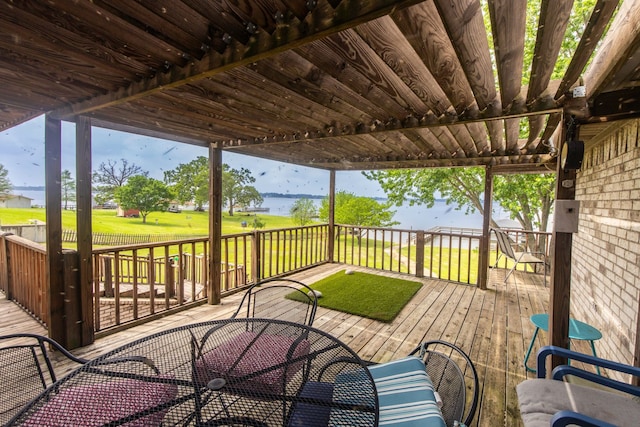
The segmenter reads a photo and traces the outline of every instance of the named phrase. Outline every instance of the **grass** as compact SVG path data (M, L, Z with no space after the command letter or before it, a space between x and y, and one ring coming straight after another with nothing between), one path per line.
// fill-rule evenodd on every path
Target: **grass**
M209 217L207 212L184 211L180 213L160 212L153 212L148 215L146 223L142 223L142 218L131 218L117 217L115 210L94 209L92 213L92 228L94 233L149 234L184 234L204 236L209 235ZM0 209L0 224L7 225L28 224L29 220L36 219L42 221L46 220L45 208L18 209L6 208L8 209ZM222 230L223 234L241 233L251 231L251 225L255 216L239 213L230 216L225 212L222 216ZM290 217L259 214L258 218L264 223L266 229L296 227L297 225ZM64 229L76 229L76 211L62 210L62 224ZM242 227L243 220L248 223L249 227Z
M380 276L359 272L351 274L345 274L345 269L309 286L313 289L319 291L323 294L318 300L319 306L385 322L391 322L420 288L422 284L418 282ZM297 299L294 292L286 297L292 299Z

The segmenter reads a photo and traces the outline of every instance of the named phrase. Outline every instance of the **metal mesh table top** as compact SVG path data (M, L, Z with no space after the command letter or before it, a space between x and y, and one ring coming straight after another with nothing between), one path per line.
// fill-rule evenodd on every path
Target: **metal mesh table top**
M8 425L68 426L117 425L137 426L160 425L246 425L257 426L334 425L367 426L377 425L378 406L374 382L366 366L354 352L335 338L314 328L294 323L269 319L227 319L180 327L152 335L123 346L91 361L60 380L22 410Z

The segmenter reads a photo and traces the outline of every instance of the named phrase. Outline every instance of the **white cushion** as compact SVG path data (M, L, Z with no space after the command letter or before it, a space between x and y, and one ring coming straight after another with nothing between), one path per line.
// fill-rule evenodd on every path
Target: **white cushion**
M568 410L580 413L621 427L628 426L638 426L640 418L640 403L623 395L595 388L549 379L529 379L517 385L517 391L521 415L525 427L549 427L552 416L562 410Z

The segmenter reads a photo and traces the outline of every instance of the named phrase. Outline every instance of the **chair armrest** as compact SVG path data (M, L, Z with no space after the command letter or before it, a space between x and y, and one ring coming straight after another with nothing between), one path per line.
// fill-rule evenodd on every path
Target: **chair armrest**
M565 376L570 375L582 378L593 383L599 384L609 388L640 397L640 387L629 384L609 378L604 377L569 365L562 365L555 368L552 372L552 378L555 380L562 380Z
M537 358L537 378L546 378L546 368L545 359L550 355L555 355L574 360L616 371L640 377L640 368L625 364L608 360L578 352L555 346L545 346L538 351Z
M571 411L564 410L556 413L552 418L550 423L551 427L565 427L569 425L576 425L586 427L617 427L614 425L606 422L586 415Z

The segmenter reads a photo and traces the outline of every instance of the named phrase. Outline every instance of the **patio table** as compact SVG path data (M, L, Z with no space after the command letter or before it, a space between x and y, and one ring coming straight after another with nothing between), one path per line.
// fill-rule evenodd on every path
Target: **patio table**
M594 357L597 356L596 353L594 341L602 338L602 335L600 331L594 327L584 322L571 318L569 320L569 330L568 337L571 339L584 340L589 341L592 352ZM529 367L527 363L533 348L535 340L540 329L546 332L548 331L549 314L545 313L539 313L531 316L530 320L536 327L524 359L524 364L527 371L532 372L536 372L536 370ZM600 374L600 367L597 367L597 373Z
M132 426L165 425L303 426L324 425L376 426L378 422L378 403L374 381L364 362L349 348L331 335L308 326L284 321L254 318L212 321L178 327L143 338L114 350L82 366L57 382L24 408L8 425L123 425Z

